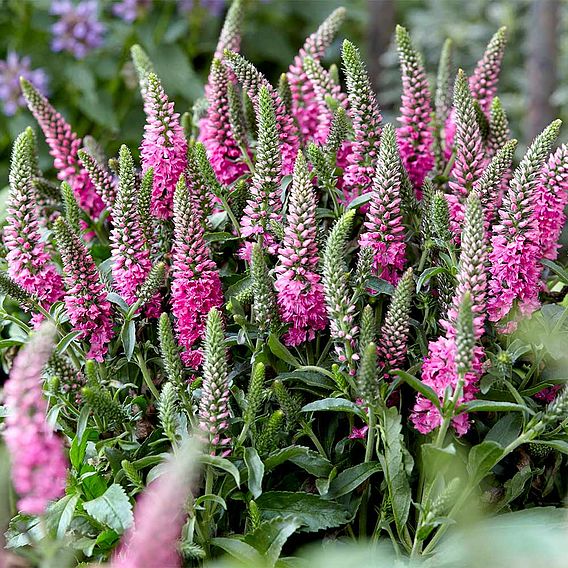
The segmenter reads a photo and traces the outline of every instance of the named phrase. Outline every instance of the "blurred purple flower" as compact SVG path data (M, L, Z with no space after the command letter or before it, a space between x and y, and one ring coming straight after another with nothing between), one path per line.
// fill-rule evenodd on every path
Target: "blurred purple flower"
M118 3L112 6L112 10L113 14L125 21L131 23L138 19L139 16L145 11L150 8L152 4L152 0L122 0Z
M199 6L205 8L211 15L215 17L219 17L222 13L226 3L226 0L178 0L178 11L183 14L190 12L193 8Z
M30 65L31 61L29 56L20 57L16 52L9 52L6 59L0 61L0 99L3 104L3 110L5 115L10 116L14 115L18 108L25 106L25 100L22 94L19 78L22 76L32 83L42 94L47 95L47 88L48 78L45 72L41 69L32 70Z
M52 27L53 38L51 46L54 51L67 51L71 53L78 59L82 59L92 50L102 45L105 27L98 19L98 0L85 0L76 4L69 0L52 0L50 13L61 17Z

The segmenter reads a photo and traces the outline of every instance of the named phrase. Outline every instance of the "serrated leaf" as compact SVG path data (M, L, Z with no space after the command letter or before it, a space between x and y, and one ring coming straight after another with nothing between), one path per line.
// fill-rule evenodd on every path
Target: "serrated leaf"
M265 470L268 471L287 461L289 461L300 467L312 475L319 477L327 477L330 473L332 469L332 464L318 453L304 446L289 446L273 453L264 460Z
M390 495L393 514L399 535L404 533L412 499L410 485L406 470L404 459L404 442L402 433L401 417L396 407L390 407L384 413L383 430L384 460L381 459Z
M248 487L256 500L262 493L262 482L264 474L264 465L258 454L257 450L255 448L247 447L244 454L244 459L248 472Z
M104 494L90 501L83 503L83 506L86 512L97 521L113 529L117 534L121 534L132 525L133 520L132 505L122 486L117 484L113 484L106 490Z
M348 510L338 503L324 499L314 494L298 492L272 491L263 493L256 502L261 511L263 518L270 519L278 517L293 516L302 526L301 531L314 532L329 528L341 526L350 520L350 515Z
M380 462L365 462L347 469L338 474L336 478L332 481L326 494L324 499L336 499L351 492L358 487L374 474L382 470Z
M315 401L304 406L301 410L303 412L330 411L341 412L345 412L356 415L362 418L364 417L364 413L362 407L351 401L340 398L328 398Z
M274 566L279 558L282 548L290 536L300 528L301 522L292 517L287 518L276 518L265 521L255 530L246 536L244 541L254 547L263 557L268 566Z

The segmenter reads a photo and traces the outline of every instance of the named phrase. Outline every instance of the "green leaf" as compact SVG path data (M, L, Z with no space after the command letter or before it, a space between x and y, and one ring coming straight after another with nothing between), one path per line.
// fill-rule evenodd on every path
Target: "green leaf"
M422 272L417 280L416 285L416 293L418 294L425 283L433 277L448 270L442 266L437 266L428 268Z
M279 517L291 516L301 523L303 531L312 532L343 525L350 520L350 513L341 505L333 501L325 500L314 494L298 492L273 491L264 493L256 502L261 511L263 517L268 519Z
M503 449L500 444L494 441L485 441L480 444L472 448L469 453L468 458L467 470L472 484L476 484L480 482L499 461L503 454Z
M343 412L351 413L364 419L364 412L360 406L353 402L342 398L328 398L315 401L304 406L301 410L303 412L328 411Z
M297 368L301 366L301 364L298 360L280 341L277 335L271 333L268 340L268 345L271 351L275 356L284 361L290 365Z
M116 533L121 534L130 527L133 521L132 506L129 499L121 485L113 484L106 490L104 494L90 501L83 503L83 506L86 512L97 521L113 529Z
M421 394L435 405L440 410L440 401L435 391L430 387L417 378L404 371L400 370L396 370L392 373L408 384L415 390Z
M259 527L245 537L244 541L254 547L263 557L268 566L274 566L279 558L282 548L290 536L296 532L301 526L301 522L292 517L287 518L275 518L262 522Z
M518 411L527 412L531 414L535 412L525 406L516 403L496 401L476 400L472 400L461 405L457 408L456 413L471 412L503 412Z
M67 495L50 506L47 515L47 522L50 529L55 531L57 539L63 539L72 521L75 511L80 496L77 494L72 495Z
M199 458L200 463L211 466L224 471L230 474L234 479L236 484L240 487L240 475L238 470L235 465L228 460L224 458L217 456L204 455L200 455Z
M244 565L253 567L256 566L262 566L264 565L262 557L255 548L243 541L233 538L218 537L211 540L212 544L220 548Z
M262 493L262 482L264 474L264 465L258 454L257 450L255 448L247 447L244 454L244 460L248 470L248 487L256 500Z
M374 296L381 294L392 296L394 294L395 288L392 284L385 280L373 276L368 278L365 284L366 287L372 294Z
M127 360L130 361L134 352L136 341L136 337L135 322L132 320L128 321L125 321L121 331L121 340L123 344L124 349Z
M541 260L542 264L554 272L560 279L563 283L568 284L568 271L561 266L554 262L549 260Z
M59 353L64 353L71 344L77 337L81 335L82 331L72 331L64 336L58 343L55 350Z
M227 510L227 505L225 500L221 497L217 495L213 494L205 494L198 497L195 501L195 505L196 509L200 505L205 502L210 501L214 502L218 504L225 510Z
M384 456L383 467L391 500L393 514L399 535L403 535L409 513L411 502L411 491L404 460L404 440L402 435L401 417L396 407L390 407L384 412L383 431Z
M533 473L530 466L525 466L519 471L509 480L504 485L506 489L506 493L502 500L500 500L495 509L494 512L499 511L509 503L521 495L527 482L532 479Z
M348 211L352 209L356 209L364 205L369 202L373 194L369 193L365 193L365 194L359 196L353 199L348 205L346 209Z
M342 471L331 483L328 491L325 496L325 499L335 499L351 492L358 487L374 474L382 470L380 462L365 462Z
M272 453L269 457L264 460L265 469L269 471L287 461L289 461L300 467L312 475L319 477L327 477L330 473L332 469L332 464L318 453L306 447L300 446L290 446Z
M484 441L494 441L504 448L517 439L521 431L523 421L522 416L516 413L511 413L505 415L499 419L487 434Z

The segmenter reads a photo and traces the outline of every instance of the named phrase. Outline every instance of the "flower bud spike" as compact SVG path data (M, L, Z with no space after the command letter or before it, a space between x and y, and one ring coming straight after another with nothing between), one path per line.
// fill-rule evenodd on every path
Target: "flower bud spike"
M380 364L392 369L400 368L405 361L407 350L410 327L410 314L414 291L414 276L412 268L409 268L401 278L396 288L389 305L385 319L381 327L378 352Z
M199 426L202 433L208 441L210 451L215 453L219 451L225 453L232 440L227 435L229 424L229 409L228 404L231 382L228 376L223 326L220 313L217 308L212 308L207 317L207 322L205 331L202 393L198 412Z

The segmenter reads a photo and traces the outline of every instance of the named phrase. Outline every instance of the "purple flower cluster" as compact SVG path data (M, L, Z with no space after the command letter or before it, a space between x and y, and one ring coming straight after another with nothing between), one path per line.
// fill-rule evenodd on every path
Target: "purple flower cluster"
M112 13L126 22L131 23L137 20L140 16L142 14L149 9L152 5L153 0L122 0L118 3L112 6Z
M105 27L98 19L99 4L97 0L84 0L75 4L70 0L52 0L50 13L60 18L52 27L53 38L51 46L55 52L66 51L70 53L77 59L82 59L92 50L102 46Z
M0 100L2 101L4 114L8 116L13 116L19 108L24 107L26 102L21 90L20 81L20 77L27 79L43 95L47 94L48 77L42 69L31 69L31 62L30 57L26 56L21 57L15 52L9 51L5 60L0 60Z

